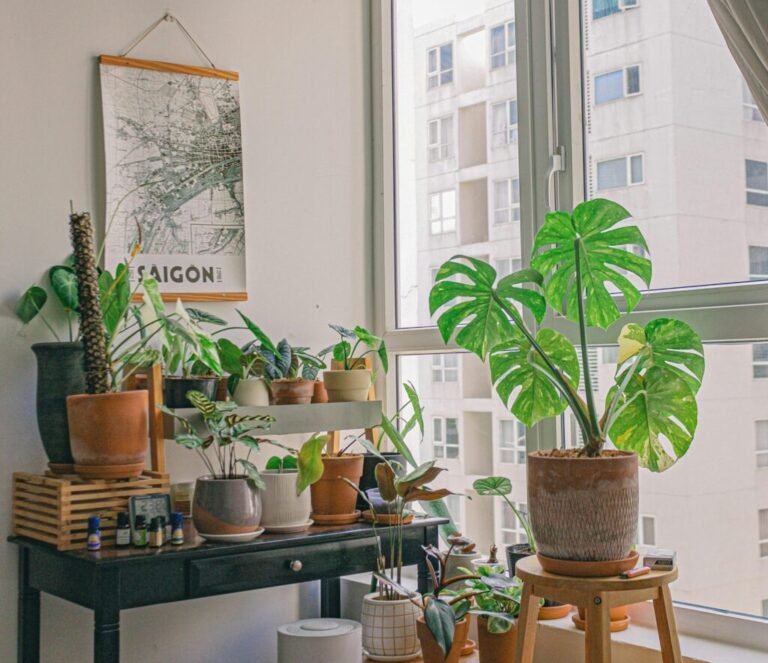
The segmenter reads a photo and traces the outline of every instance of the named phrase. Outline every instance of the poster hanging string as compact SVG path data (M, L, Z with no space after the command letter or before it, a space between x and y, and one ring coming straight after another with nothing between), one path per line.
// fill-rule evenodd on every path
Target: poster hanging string
M127 57L130 52L137 46L152 32L163 22L175 23L183 33L210 65L211 68L216 69L214 64L196 40L191 35L179 20L169 12L157 20L141 33L141 35L128 47L126 51L121 54L121 57Z

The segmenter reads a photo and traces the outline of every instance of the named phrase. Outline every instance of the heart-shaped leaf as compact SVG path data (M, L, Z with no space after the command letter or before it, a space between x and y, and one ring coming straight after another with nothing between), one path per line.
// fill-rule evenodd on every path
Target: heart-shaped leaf
M69 312L75 312L78 308L78 287L77 278L72 268L62 265L53 266L49 271L49 280L54 293L64 309Z
M38 286L32 286L24 292L17 302L14 310L18 318L25 324L29 323L39 312L46 303L48 296L45 290Z
M512 486L511 482L508 478L499 476L492 476L475 480L473 484L473 488L480 496L504 496L512 493Z
M322 477L324 469L322 458L322 452L326 445L329 439L327 435L315 435L305 442L299 450L298 461L297 495L301 495L304 490Z

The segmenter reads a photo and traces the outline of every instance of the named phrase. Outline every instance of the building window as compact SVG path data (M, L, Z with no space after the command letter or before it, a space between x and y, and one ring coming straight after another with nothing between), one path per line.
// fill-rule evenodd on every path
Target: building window
M456 193L454 189L430 194L429 199L429 208L430 230L431 234L435 235L445 233L454 232L456 228Z
M428 62L427 73L427 85L428 89L432 89L444 85L452 83L453 79L453 45L450 43L429 49L427 55Z
M639 0L592 0L593 14L593 19L599 19L626 10L638 7L639 5Z
M639 519L637 541L638 545L651 546L656 546L655 525L655 516L645 515L641 515Z
M493 219L494 225L500 225L509 223L520 220L520 202L519 179L515 178L500 180L494 182L494 210Z
M624 98L638 95L641 91L640 78L640 65L633 65L594 76L594 84L595 104L597 105Z
M497 274L500 279L512 273L519 271L522 267L522 260L517 258L504 257L506 258L501 258L495 259L494 263Z
M753 377L756 378L768 378L768 343L752 343Z
M602 346L601 349L601 360L602 364L614 365L618 363L618 356L619 350L618 346Z
M457 353L432 354L432 381L441 383L446 382L456 383L458 380L459 358Z
M518 123L517 100L506 100L508 101L492 104L492 146L500 146L514 144L518 143Z
M745 120L761 122L763 118L759 110L752 94L745 80L742 79L743 107L744 118Z
M749 246L750 280L760 280L768 278L768 247L762 246Z
M504 24L492 27L490 31L491 53L491 70L507 66L515 63L516 59L516 46L515 25L514 21L510 21Z
M458 459L459 455L459 447L458 420L455 418L433 417L433 442L434 458Z
M642 154L636 154L597 162L597 187L598 191L637 185L644 183L644 167Z
M756 466L759 468L768 468L768 420L757 420L755 423L755 438L756 460Z
M444 499L447 508L450 513L457 531L461 532L462 530L461 524L463 519L461 511L462 503L462 497L459 495L447 495Z
M505 501L502 508L502 524L501 528L503 540L503 544L510 545L527 543L527 537L521 522ZM515 506L522 515L527 518L527 505L524 503L515 503Z
M768 599L764 599L762 602L762 616L768 618Z
M746 180L746 202L753 205L768 206L768 164L765 162L747 159L745 162Z
M429 162L437 162L453 157L453 116L447 116L439 119L430 120L428 124L428 158Z
M759 549L760 557L768 557L768 509L761 509L758 511L759 527Z
M500 461L505 463L526 464L527 453L526 442L526 430L524 425L516 419L500 420L500 436L499 441L500 457Z

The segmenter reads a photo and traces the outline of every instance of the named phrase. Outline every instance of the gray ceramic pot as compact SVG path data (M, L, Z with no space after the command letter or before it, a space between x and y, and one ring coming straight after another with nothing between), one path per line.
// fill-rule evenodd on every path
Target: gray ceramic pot
M197 531L206 534L242 534L256 531L259 527L262 509L259 492L243 477L228 479L219 479L208 476L198 478L196 482L192 512L193 522Z

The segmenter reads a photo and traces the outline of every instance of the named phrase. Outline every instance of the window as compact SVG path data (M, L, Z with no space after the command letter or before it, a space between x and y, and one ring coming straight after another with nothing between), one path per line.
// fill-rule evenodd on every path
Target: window
M518 258L501 258L495 259L494 264L498 277L501 278L515 272L519 271L522 267L522 261Z
M759 468L768 468L768 420L759 420L755 422L755 439L756 461L756 466Z
M759 280L768 278L768 247L764 246L749 246L750 280Z
M754 378L768 378L768 343L754 343L752 346L752 353L753 375Z
M454 383L458 381L459 357L458 353L445 353L441 354L432 354L432 382L452 382Z
M500 435L499 439L500 461L506 463L526 464L527 453L526 442L526 430L524 425L520 422L514 419L500 421Z
M764 206L768 206L768 162L751 160L747 159L745 162L746 176L746 198L747 204Z
M430 231L433 235L456 231L456 193L454 189L430 194L429 203Z
M643 160L643 155L639 154L616 158L597 162L597 187L598 191L637 185L644 183Z
M517 100L506 100L508 101L492 104L492 145L495 147L505 145L517 144L518 140L518 123Z
M758 511L759 545L759 551L760 557L768 557L768 509L761 509Z
M640 65L633 65L594 76L594 84L595 104L597 105L624 98L637 95L641 93L640 80Z
M516 59L516 55L515 50L516 46L515 25L514 21L510 21L504 24L492 27L490 31L491 55L491 70L507 66L515 63Z
M592 0L593 15L593 19L598 19L629 9L639 6L639 0Z
M428 64L427 69L427 86L430 90L453 82L453 45L449 43L438 47L430 48L427 53Z
M638 526L638 545L651 546L656 546L655 525L655 516L645 515L641 515Z
M602 364L607 365L613 365L617 364L618 360L618 346L605 346L601 348L601 360Z
M520 203L519 180L518 178L499 180L494 182L494 206L493 219L494 225L500 225L509 223L520 220Z
M768 617L768 599L764 599L762 602L762 616L764 617Z
M447 116L442 118L429 121L428 126L428 162L437 162L453 157L453 116Z
M759 110L752 94L745 80L742 80L742 93L744 118L745 120L761 122L763 118Z
M527 543L527 537L521 522L506 502L503 502L502 513L502 525L501 529L503 538L503 544L508 545ZM514 503L520 513L527 518L527 505L524 503Z
M455 459L459 458L459 446L458 423L456 418L433 417L433 450L435 458L440 458Z
M461 524L463 520L462 515L462 496L458 495L450 495L445 498L445 503L452 517L458 531L461 532L462 530Z

